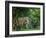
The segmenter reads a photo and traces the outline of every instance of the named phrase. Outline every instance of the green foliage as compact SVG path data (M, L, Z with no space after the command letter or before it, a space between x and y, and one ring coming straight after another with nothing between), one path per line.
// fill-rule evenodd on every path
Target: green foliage
M30 24L28 24L27 28L28 26L28 30L25 25L25 23L22 27L21 25L19 26L16 25L15 29L16 27L16 31L21 31L19 30L23 31L26 30L24 31L29 30L33 30L31 29L35 30L33 29L37 30L41 28L39 28L40 26L40 8L28 8L24 7L26 8L22 7L12 7L12 18L14 19L14 18L18 19L18 17L29 17ZM14 24L14 26L15 26L15 25ZM13 20L13 21L14 21L14 20Z

